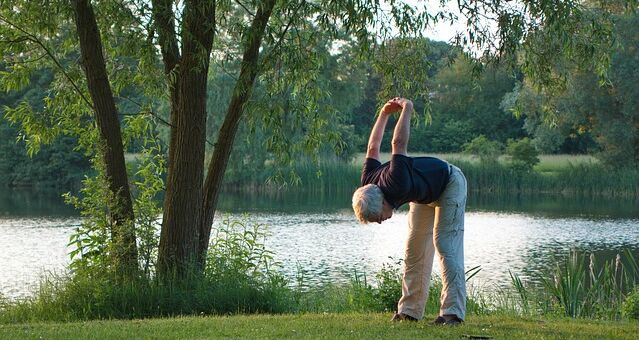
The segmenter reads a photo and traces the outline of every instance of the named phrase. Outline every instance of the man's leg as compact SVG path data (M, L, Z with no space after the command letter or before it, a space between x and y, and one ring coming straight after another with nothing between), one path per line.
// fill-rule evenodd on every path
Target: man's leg
M467 187L466 180L462 172L454 166L446 189L437 203L434 233L434 242L439 255L439 261L442 272L442 287L440 316L454 315L461 320L465 320L466 306L466 288L465 281L463 240L464 230L464 219Z
M429 290L434 254L435 249L433 245L433 231L435 212L435 208L427 205L422 204L410 203L410 208L408 216L408 222L409 232L405 250L404 266L404 270L402 282L402 296L399 301L398 306L398 313L402 313L417 319L422 319L424 314L424 310Z

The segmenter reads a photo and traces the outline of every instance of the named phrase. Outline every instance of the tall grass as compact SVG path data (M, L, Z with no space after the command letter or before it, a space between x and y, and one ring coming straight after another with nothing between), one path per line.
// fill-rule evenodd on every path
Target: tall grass
M545 172L554 171L572 165L592 165L600 162L593 156L589 155L569 155L565 154L551 155L544 154L546 155L539 155L540 163L535 166L535 169L541 172ZM464 153L415 153L410 156L426 156L439 158L453 163L466 162L479 163L481 159L477 156ZM354 157L352 162L356 165L360 165L363 164L365 157L365 153L357 153ZM498 160L502 165L507 165L509 159L508 156L503 155L498 158ZM391 157L391 153L380 153L380 159L385 160L389 160Z
M527 172L514 169L507 164L497 163L483 163L467 158L453 159L453 155L449 155L452 163L460 167L468 180L468 187L471 192L506 194L554 194L626 198L630 197L639 198L639 169L611 169L601 164L585 158L580 161L572 162L568 160L553 160L556 166L552 171L536 170ZM310 163L301 163L296 165L295 170L301 180L297 189L308 190L315 192L329 195L337 191L352 190L359 186L361 174L361 163L333 160L320 163L319 167ZM264 187L265 179L254 178L250 183L239 184L254 187ZM558 168L556 164L563 164Z
M460 165L468 180L470 189L477 191L504 194L532 194L543 193L588 196L623 197L639 197L639 169L610 169L600 164L591 164L569 165L553 173L541 173L536 171L526 172L518 171L507 166L496 164L468 163L461 163Z
M327 312L396 312L398 302L401 296L402 284L400 267L401 261L397 262L384 264L372 281L364 273L354 273L349 283L345 285L325 285L311 288L299 293L298 305L299 311L316 313ZM434 275L431 279L430 286L425 308L425 314L432 315L438 315L441 304L440 298L442 290L442 282L440 276ZM467 300L467 313L472 314L485 314L487 305L483 300L481 294L470 293ZM470 281L480 270L479 266L466 271L466 280Z
M631 251L627 250L622 254L618 254L616 258L598 265L594 254L587 257L583 253L572 252L568 258L558 262L555 268L549 273L541 275L537 278L542 284L528 286L516 275L511 273L511 277L515 299L511 309L524 314L559 314L575 318L580 317L614 319L620 318L623 304L626 299L639 284L639 266Z
M319 193L330 193L335 191L354 190L359 184L361 173L361 165L356 166L348 161L342 161L335 159L322 160L317 164L310 161L300 161L294 164L291 168L281 171L287 175L282 178L274 178L272 175L278 171L271 166L266 170L262 169L240 179L230 176L225 177L225 189L233 191L264 191L268 192L291 189L309 191ZM250 168L246 172L254 172Z

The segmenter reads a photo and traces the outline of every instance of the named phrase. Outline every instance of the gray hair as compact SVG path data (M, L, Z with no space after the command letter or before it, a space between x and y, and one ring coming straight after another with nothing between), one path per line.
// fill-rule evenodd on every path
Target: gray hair
M352 206L356 216L361 223L367 223L375 220L380 217L383 211L383 202L384 198L383 193L377 185L373 184L368 184L357 189L354 193L352 199Z

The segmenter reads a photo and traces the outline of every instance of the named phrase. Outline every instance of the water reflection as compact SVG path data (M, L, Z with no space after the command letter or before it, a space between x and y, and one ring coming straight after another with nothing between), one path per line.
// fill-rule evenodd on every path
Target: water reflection
M491 211L521 213L550 217L586 217L639 218L639 199L620 199L600 197L596 198L588 197L574 197L559 195L509 195L483 194L472 192L468 198L468 211ZM344 190L336 190L325 192L294 190L275 192L223 192L220 197L219 209L228 212L255 212L259 211L286 212L333 212L350 209L352 191L349 187Z
M70 216L75 216L79 215L73 208L65 203L62 197L63 191L51 189L47 190L38 190L29 188L15 189L3 188L0 192L0 217L11 217L22 216L26 217L51 216L55 217Z
M510 212L525 213L539 216L556 217L582 217L635 218L639 217L639 199L594 197L587 197L579 196L575 197L560 195L482 195L478 193L471 193L468 200L469 210Z
M468 198L467 211L508 212L550 217L588 217L611 218L639 218L639 198L633 199L624 198L620 199L600 197L575 197L559 195L500 195L471 192ZM336 212L350 209L352 188L334 189L322 191L312 191L295 188L290 190L276 191L252 191L248 192L226 191L221 193L218 206L219 210L226 212L274 212L289 213L312 212ZM79 216L78 212L72 207L64 203L61 190L36 190L25 188L0 190L0 216L8 217L17 216L49 216L60 217Z
M639 258L639 213L636 202L605 200L580 200L557 197L511 197L507 199L471 195L466 222L465 251L467 269L481 264L483 270L473 279L475 286L509 285L509 269L526 279L538 276L556 264L557 258L564 259L572 249L595 254L607 260L614 258L621 249L628 248ZM360 225L355 221L350 206L350 189L338 192L322 193L292 191L275 194L260 194L225 193L221 196L217 223L224 214L238 215L248 211L256 222L268 225L272 235L267 241L267 246L275 252L284 272L294 284L301 276L303 284L312 285L325 282L344 282L357 273L366 273L369 279L384 264L403 257L403 248L407 231L405 210L401 210L383 224ZM11 297L26 296L37 283L42 271L63 271L68 263L67 244L74 227L80 223L80 219L72 209L64 205L58 194L38 195L34 196L24 192L13 192L9 194L5 190L0 197L0 249L0 294Z

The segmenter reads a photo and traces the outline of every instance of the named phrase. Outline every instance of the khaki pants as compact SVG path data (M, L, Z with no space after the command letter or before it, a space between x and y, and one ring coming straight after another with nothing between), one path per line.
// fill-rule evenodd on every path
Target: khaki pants
M402 284L402 295L398 304L398 312L403 313L422 320L429 290L434 254L437 249L442 276L442 285L440 315L454 315L463 320L465 319L466 305L466 293L464 263L463 236L464 232L464 217L467 194L467 186L466 179L459 168L452 166L452 171L447 185L439 200L430 204L424 204L410 203L410 208L408 216L409 232L405 250L404 269Z

